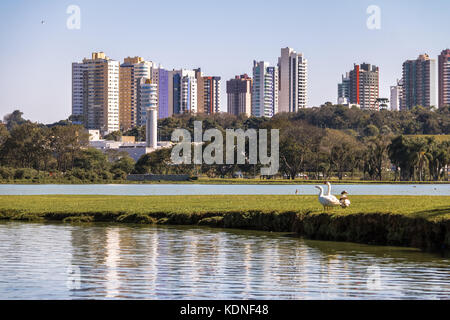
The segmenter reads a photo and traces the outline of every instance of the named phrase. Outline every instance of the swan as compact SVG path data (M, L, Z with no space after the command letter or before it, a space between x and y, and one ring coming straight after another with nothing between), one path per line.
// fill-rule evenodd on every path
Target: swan
M325 211L326 210L332 207L336 207L341 205L339 201L335 196L331 195L324 195L324 191L322 187L318 186L314 187L320 190L319 198L318 198L320 203L323 205Z
M332 195L331 194L331 183L327 181L326 183L325 181L325 185L329 186L328 187L327 197L328 196Z
M347 194L349 194L345 191L344 190L341 194L340 203L341 207L345 209L349 207L351 203L349 199L347 198Z

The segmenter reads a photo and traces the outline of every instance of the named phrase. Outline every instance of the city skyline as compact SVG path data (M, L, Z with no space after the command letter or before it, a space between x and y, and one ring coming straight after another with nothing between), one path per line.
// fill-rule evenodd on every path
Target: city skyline
M226 81L240 74L252 74L252 60L265 61L276 67L280 48L290 47L306 56L308 60L308 106L318 106L327 101L336 102L336 86L342 74L356 63L366 62L380 67L380 96L390 98L390 88L402 75L402 62L425 53L436 60L443 49L450 47L450 42L445 24L445 14L450 8L450 4L444 0L426 4L418 1L397 1L393 4L386 1L376 1L382 11L381 30L369 30L366 25L367 16L366 9L373 2L365 1L356 4L352 1L343 1L338 4L330 1L323 4L289 2L293 9L301 9L302 14L285 11L285 7L274 4L259 4L255 6L253 2L243 4L238 13L232 10L233 4L188 5L175 1L155 4L151 6L141 1L130 1L141 9L133 10L135 17L122 23L115 23L120 19L119 11L125 14L130 8L108 8L109 15L102 11L102 3L77 2L81 9L81 30L70 30L66 29L66 8L71 3L30 2L15 3L6 1L1 4L1 37L3 45L0 60L3 76L0 80L0 90L5 93L0 98L0 110L3 115L17 108L23 111L27 117L46 123L66 118L71 114L71 79L70 64L81 59L92 51L103 51L112 58L118 60L128 56L140 56L162 65L166 70L201 67L207 74L222 76L221 92L226 93ZM250 21L253 13L270 12L276 17L287 16L264 32L237 33L244 25L235 22ZM193 15L191 22L194 31L185 35L180 31L181 16L196 13L207 17L219 9L223 11L217 17L215 26L206 31ZM162 27L148 34L149 41L141 41L145 35L144 11L160 13L152 15L153 25ZM226 95L222 94L221 111L225 112L227 107ZM164 17L170 17L171 25L166 25ZM24 87L30 95L20 95ZM168 7L175 5L176 10L168 11ZM414 34L414 41L410 39L409 34Z

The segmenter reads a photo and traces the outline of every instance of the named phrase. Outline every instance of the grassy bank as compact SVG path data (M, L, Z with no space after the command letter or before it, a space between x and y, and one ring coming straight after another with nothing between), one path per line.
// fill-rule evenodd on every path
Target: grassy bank
M294 180L280 179L244 179L222 178L200 178L187 181L151 181L141 182L122 180L99 180L91 181L87 180L83 181L79 180L57 179L0 179L0 184L74 184L158 184L203 184L220 185L224 184L245 185L303 185L323 183L324 180L310 180L298 179ZM450 181L395 181L385 180L387 181L369 180L347 179L346 180L328 179L334 184L408 184L412 184L416 185L423 184L450 184Z
M0 196L0 219L7 220L37 221L92 222L108 222L191 225L205 225L218 227L251 229L282 232L294 232L312 239L347 241L372 244L408 246L434 250L450 247L450 197L410 196L351 196L352 206L346 210L337 208L330 212L324 213L315 196L124 196Z

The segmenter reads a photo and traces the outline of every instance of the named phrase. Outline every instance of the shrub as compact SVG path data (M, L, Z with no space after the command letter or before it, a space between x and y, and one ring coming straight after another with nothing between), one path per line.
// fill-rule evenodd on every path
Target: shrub
M3 179L10 179L14 178L15 172L16 171L12 168L6 167L0 167L0 177Z
M14 174L14 179L31 179L37 176L38 174L36 170L27 168L21 168L16 170Z

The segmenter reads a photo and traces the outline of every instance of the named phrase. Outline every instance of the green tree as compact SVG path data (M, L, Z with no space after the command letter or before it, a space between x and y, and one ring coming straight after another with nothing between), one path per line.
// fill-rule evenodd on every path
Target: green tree
M364 130L364 136L369 137L378 136L380 132L378 128L376 126L372 125L368 125Z
M120 170L126 173L126 174L130 174L134 170L135 166L135 162L131 157L127 156L125 156L115 161L112 165L112 170Z
M366 145L365 170L369 174L372 179L377 179L381 181L382 179L383 168L387 167L389 164L388 150L390 142L391 142L389 138L381 135L377 137L372 137L366 140L365 145Z
M11 113L12 114L7 114L4 118L4 122L6 125L8 130L10 131L12 130L14 126L23 124L29 121L22 118L23 112L19 111L20 110L16 110Z
M65 171L73 168L76 156L80 153L83 148L87 147L89 139L88 133L84 129L82 126L76 125L70 125L66 126L55 126L50 129L50 146L57 163L57 169L60 171Z
M171 168L171 149L165 148L163 149L159 149L151 153L143 155L135 164L135 172L142 174L149 174L147 173L156 174L168 174Z
M335 170L339 179L342 180L343 176L346 171L350 172L353 169L349 166L354 163L354 159L358 156L358 151L361 147L360 143L355 138L340 131L327 129L325 138L321 141L321 149L327 157L329 165L329 170Z
M51 151L49 146L48 129L42 128L35 124L28 122L26 122L20 125L14 125L9 136L4 143L1 152L3 161L8 165L23 168L34 168L38 170L43 168L51 155Z
M121 141L122 136L122 132L120 131L114 131L105 136L105 140L116 141Z
M110 166L107 157L104 153L99 150L92 148L88 148L83 150L75 156L74 163L74 167L82 169L89 171L94 171L98 172L108 170Z

